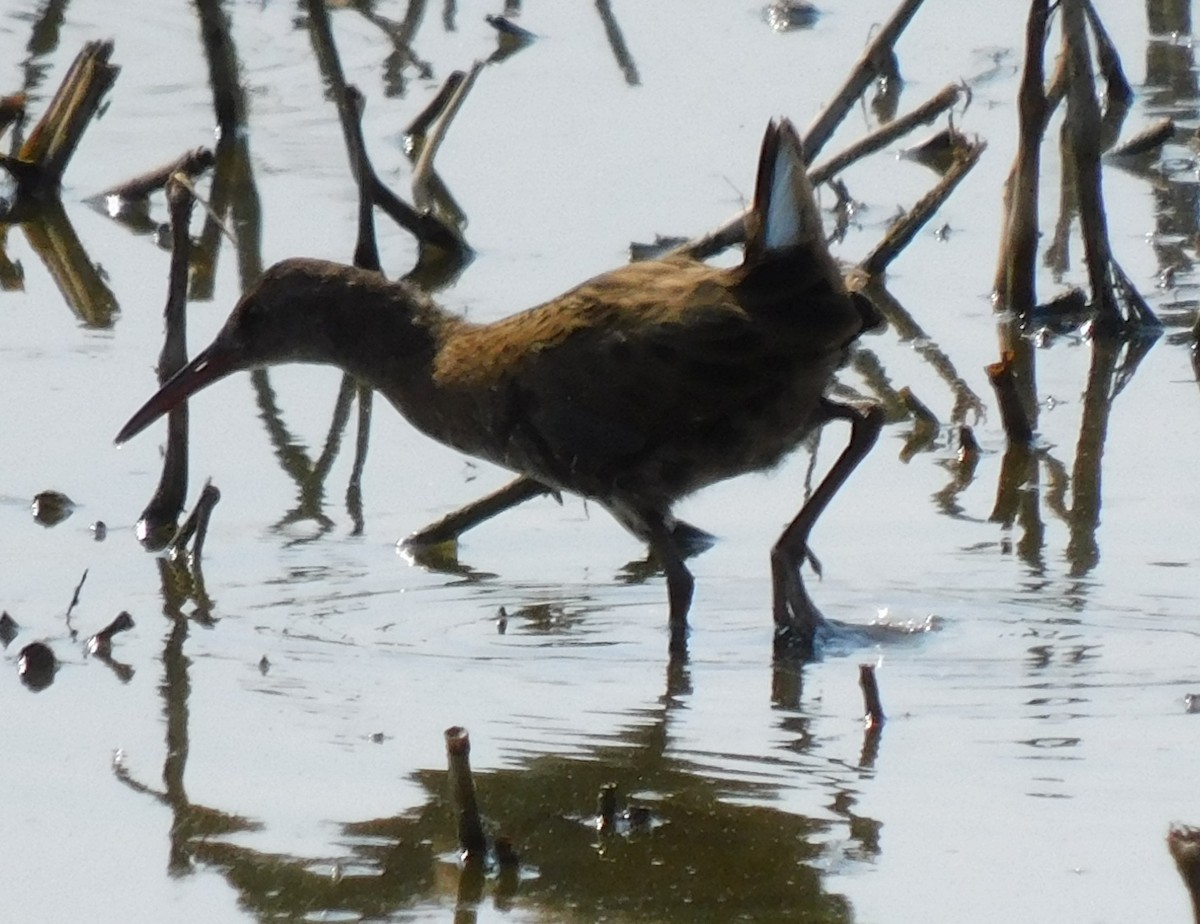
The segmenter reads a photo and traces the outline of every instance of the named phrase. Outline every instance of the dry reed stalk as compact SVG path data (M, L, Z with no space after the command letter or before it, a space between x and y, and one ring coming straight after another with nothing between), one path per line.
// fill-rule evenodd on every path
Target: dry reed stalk
M865 718L868 727L875 728L881 727L886 719L882 705L874 666L870 664L859 664L859 684L864 698Z
M966 148L935 187L928 192L899 220L890 227L882 239L859 265L869 276L879 276L909 243L936 212L966 175L974 166L987 146L986 142L977 139Z
M1182 878L1191 900L1195 924L1200 924L1200 828L1180 825L1172 825L1167 836L1168 849Z
M1012 311L1022 318L1032 310L1037 301L1035 280L1038 237L1037 205L1040 173L1040 150L1046 127L1047 99L1043 88L1044 76L1043 58L1049 15L1049 0L1032 0L1027 22L1024 66L1018 97L1018 145L1016 157L1005 185L1002 242L995 286L995 298L998 308ZM1001 348L1010 349L1012 344L1003 344Z
M172 248L167 297L164 309L164 343L158 359L158 381L161 386L187 363L186 326L187 287L191 246L189 228L194 200L188 188L175 177L165 182L172 232ZM168 414L168 432L162 472L158 486L137 522L137 534L144 545L154 550L178 540L175 524L185 505L188 479L188 407L186 401Z
M486 854L486 838L478 807L475 788L469 761L470 741L468 731L460 726L452 726L444 732L448 761L449 782L457 820L457 832L460 848L467 861L482 861Z
M168 548L172 556L179 556L193 539L191 558L193 565L198 567L202 557L202 551L213 509L221 498L221 492L207 479L196 505L170 542Z
M853 67L846 80L833 99L810 125L804 135L805 156L809 163L815 158L858 99L869 86L879 71L879 62L892 52L897 41L921 5L922 0L904 0L892 16L876 33Z
M188 178L195 178L214 165L215 157L211 149L204 147L199 147L185 153L174 160L114 186L100 193L99 198L117 197L123 200L132 201L145 199L152 193L165 187L170 179L179 173Z
M109 62L114 47L111 41L95 41L87 43L74 60L47 109L22 146L16 159L33 167L31 187L23 190L29 194L56 193L67 165L86 129L98 111L104 96L115 80L121 69Z
M999 361L986 367L986 373L997 395L1004 430L1010 442L1027 445L1032 441L1034 430L1033 424L1027 414L1017 385L1016 358L1012 352L1006 352Z

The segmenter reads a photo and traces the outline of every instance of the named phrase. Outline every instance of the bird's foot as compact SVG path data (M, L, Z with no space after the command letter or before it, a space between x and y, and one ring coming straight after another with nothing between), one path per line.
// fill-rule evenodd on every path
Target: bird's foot
M811 659L815 654L817 634L828 624L808 595L800 575L798 566L777 551L772 557L773 583L774 646L776 654L805 659Z

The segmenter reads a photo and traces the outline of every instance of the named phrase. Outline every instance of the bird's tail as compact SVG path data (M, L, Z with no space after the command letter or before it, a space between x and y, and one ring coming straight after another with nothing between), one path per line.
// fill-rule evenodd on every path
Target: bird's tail
M807 175L802 143L792 123L785 118L776 123L773 119L768 125L763 140L758 168L754 202L747 233L747 260L759 259L768 254L803 246L827 253L822 222L812 186Z
M746 241L743 268L745 282L757 289L776 288L786 300L804 306L804 318L815 338L825 331L831 343L845 342L882 323L882 316L864 294L848 292L841 269L829 251L819 208L807 172L802 143L790 120L768 123L761 149L753 207L746 219Z

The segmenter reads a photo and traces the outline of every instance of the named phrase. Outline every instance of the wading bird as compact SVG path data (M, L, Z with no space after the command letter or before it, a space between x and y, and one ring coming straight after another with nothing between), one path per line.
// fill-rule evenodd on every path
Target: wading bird
M743 261L725 269L680 257L630 264L593 278L550 301L493 323L475 324L442 309L414 288L369 271L312 259L288 259L270 268L238 304L213 342L164 385L127 423L116 439L123 443L200 389L236 371L289 362L334 364L376 388L419 430L449 446L517 472L536 490L565 490L603 504L630 532L647 542L667 576L672 651L683 651L694 581L685 563L688 537L699 532L674 521L672 507L681 497L726 478L774 466L813 430L836 418L851 423L849 444L773 548L771 556L777 645L809 653L821 616L807 594L801 575L810 530L822 510L874 443L883 421L878 408L860 410L828 400L824 393L854 340L882 319L866 297L849 291L827 245L799 139L790 122L770 123L763 141Z

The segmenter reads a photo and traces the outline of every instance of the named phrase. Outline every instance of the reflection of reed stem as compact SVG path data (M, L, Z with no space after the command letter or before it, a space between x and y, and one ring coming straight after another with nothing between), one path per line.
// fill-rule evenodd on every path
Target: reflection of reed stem
M378 272L382 271L373 216L374 202L371 192L373 172L366 149L362 128L362 119L365 109L365 98L356 86L350 85L345 88L345 96L350 112L344 127L352 173L358 189L358 224L353 261L355 266Z
M93 328L110 328L118 306L116 299L80 241L60 201L55 197L38 203L36 214L20 226L30 246L44 264L66 303L84 323Z
M1099 561L1099 548L1095 534L1100 522L1102 461L1113 397L1113 383L1119 345L1109 338L1092 338L1092 360L1084 393L1082 414L1071 481L1072 495L1069 524L1070 534L1067 550L1072 576L1081 576L1091 571Z
M601 787L597 800L597 828L600 833L605 834L614 832L617 811L616 784L609 782Z
M414 151L418 151L423 144L425 134L433 123L439 118L456 92L467 76L464 71L456 70L448 76L433 99L426 106L408 125L405 134Z
M1037 459L1033 451L1027 444L1009 441L1003 457L997 487L997 494L989 520L1010 528L1016 520L1020 506L1021 496L1026 486L1031 483L1037 471Z
M195 5L200 22L202 39L205 49L217 123L222 138L236 133L239 127L245 123L246 113L245 97L238 77L239 66L236 50L231 37L231 23L219 0L196 0Z
M434 159L454 118L457 114L481 71L484 64L477 61L463 80L459 82L445 103L444 110L428 130L415 152L416 160L413 172L412 184L414 199L419 208L428 208L440 204L450 215L449 221L456 225L461 225L462 214L436 176L433 165Z

